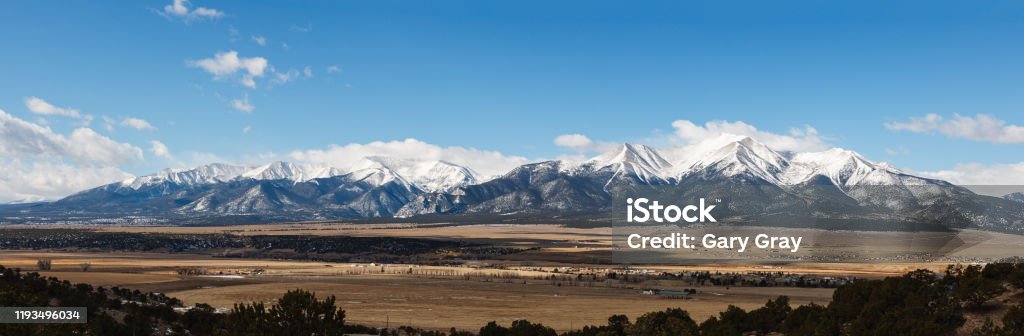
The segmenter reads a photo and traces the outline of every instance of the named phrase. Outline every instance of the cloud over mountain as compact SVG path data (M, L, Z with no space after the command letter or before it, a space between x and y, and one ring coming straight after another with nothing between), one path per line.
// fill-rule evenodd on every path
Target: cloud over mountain
M452 146L441 146L410 138L405 140L377 141L363 144L357 143L352 143L344 145L331 145L324 149L313 149L292 151L289 155L291 159L302 163L325 164L336 166L348 166L366 157L373 156L384 156L399 159L438 160L471 167L484 176L491 176L504 173L517 166L531 161L524 157L507 155L497 151L482 150L470 147Z
M691 144L724 134L731 134L747 136L765 144L773 149L781 151L817 151L829 148L825 139L820 136L815 128L808 126L801 128L791 128L787 134L781 134L760 130L753 126L742 121L731 122L722 120L709 121L700 126L689 120L676 120L671 123L674 130L673 136L683 144Z

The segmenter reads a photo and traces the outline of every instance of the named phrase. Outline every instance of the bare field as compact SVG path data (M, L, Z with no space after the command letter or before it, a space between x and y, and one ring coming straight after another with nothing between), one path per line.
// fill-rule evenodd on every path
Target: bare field
M955 232L899 232L835 231L814 229L741 227L728 229L731 234L750 236L767 232L777 236L798 236L804 238L801 250L797 253L775 250L738 252L730 250L715 250L701 249L668 251L665 255L677 258L681 263L718 267L722 264L738 264L740 268L754 264L772 264L780 267L821 274L843 274L847 269L866 276L880 270L883 275L897 274L916 265L926 268L958 262L981 262L1012 256L1024 256L1024 236L974 230L963 230ZM537 249L501 258L509 262L523 262L552 265L608 263L613 261L611 252L613 237L620 237L626 229L598 228L583 229L541 224L525 225L502 224L482 225L448 225L315 223L311 224L278 224L211 227L117 226L92 227L102 231L146 233L218 233L240 235L340 235L362 237L398 237L469 241L493 245ZM699 228L685 230L700 232Z
M759 307L772 297L789 295L793 304L828 303L833 290L812 288L696 286L700 293L682 300L640 294L639 287L601 282L561 286L555 281L541 280L557 273L556 268L605 270L622 265L610 265L612 228L579 229L550 225L475 225L469 226L386 224L363 225L318 223L212 227L113 226L45 226L37 229L60 228L94 229L109 232L256 235L299 235L421 238L478 242L486 245L527 247L532 249L491 260L469 261L463 266L389 265L279 260L218 258L208 254L100 252L0 251L0 264L34 271L38 259L53 259L53 269L43 273L67 280L105 286L119 286L162 293L182 299L186 304L205 303L226 309L239 302L271 302L289 289L301 288L338 297L338 304L346 309L350 321L373 326L406 325L436 329L459 328L475 330L491 320L506 324L517 319L526 319L564 330L588 324L603 324L609 315L624 314L634 318L640 314L672 307L683 307L699 322L724 310L729 304L748 309ZM928 233L839 231L823 234L820 230L774 229L776 233L811 237L807 250L815 255L883 250L891 245L910 246L933 246L930 241L950 242L949 260L930 262L899 261L817 262L794 260L761 264L736 260L721 262L709 260L683 265L631 265L631 269L653 271L776 272L869 278L899 275L920 268L942 271L952 260L966 262L986 258L1024 254L1024 236L965 230L958 233ZM204 275L178 275L180 270L191 267L204 269ZM679 289L670 284L647 283L665 289ZM82 262L92 265L88 272L81 271Z
M227 309L237 302L271 302L289 289L302 288L323 295L335 295L351 321L376 326L412 325L426 328L443 329L454 327L474 330L492 320L506 324L517 319L526 319L564 330L588 324L601 324L610 315L625 314L633 318L643 313L674 307L685 308L699 321L716 314L731 304L750 310L779 295L789 295L794 304L828 303L832 289L721 287L696 287L701 292L690 299L671 299L642 295L638 289L609 286L558 286L542 281L507 281L497 278L491 281L438 278L405 274L407 268L470 271L463 268L389 265L383 275L377 270L383 267L359 264L288 261L223 259L197 255L173 255L152 253L71 253L27 251L6 251L0 258L0 264L34 270L36 259L52 258L54 269L43 274L71 281L107 286L119 286L163 293L183 300L187 304L206 303ZM172 270L185 266L208 267L211 271L227 273L222 276L180 276ZM267 271L261 276L233 276L232 272L261 267ZM87 261L93 266L89 272L82 272L77 265ZM544 275L543 271L515 271L527 275ZM506 272L510 270L470 270L475 271ZM352 274L353 270L366 273Z

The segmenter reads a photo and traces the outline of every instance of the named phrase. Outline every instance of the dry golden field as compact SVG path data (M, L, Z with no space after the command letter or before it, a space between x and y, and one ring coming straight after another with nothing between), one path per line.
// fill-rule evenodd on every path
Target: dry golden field
M119 286L163 293L181 299L187 304L204 303L228 309L235 302L272 301L289 289L302 288L323 295L335 295L351 321L374 326L405 325L439 329L454 327L474 330L492 320L505 324L518 319L528 319L563 330L587 324L602 324L609 315L624 314L634 318L642 313L673 307L683 307L699 320L715 315L730 304L749 309L759 307L770 298L787 294L796 305L811 302L828 303L832 289L716 287L696 287L701 293L690 299L671 299L641 295L640 290L615 286L557 286L545 281L506 281L496 278L491 281L454 279L405 274L409 268L426 268L407 265L390 265L380 274L381 266L341 263L222 259L199 255L172 255L153 253L74 253L23 251L5 251L0 261L5 266L34 270L36 259L53 259L53 270L42 273L71 281L104 286ZM187 266L204 267L215 273L224 272L226 276L179 276L173 269ZM255 268L266 269L263 275L233 276L237 272L244 272ZM428 269L476 272L481 271L452 267L429 267ZM79 266L83 261L92 264L90 271L84 273ZM516 271L528 276L546 274L540 271ZM488 270L497 273L509 270Z
M44 274L68 280L103 286L119 286L162 293L182 299L186 304L207 303L225 309L238 302L271 301L290 289L301 288L336 297L352 322L374 326L408 325L437 329L458 328L475 330L491 320L506 324L517 319L526 319L564 330L588 324L601 324L612 314L625 314L633 318L643 313L673 307L685 308L698 322L717 314L731 304L751 310L780 295L790 296L792 304L827 303L833 290L812 288L696 286L700 293L684 300L642 295L638 286L615 283L562 284L543 279L563 267L600 270L621 266L609 265L612 231L608 228L586 229L568 228L552 225L476 225L472 226L301 224L212 227L102 226L69 226L115 232L192 233L222 233L238 235L327 235L409 237L482 242L493 245L537 248L492 260L472 261L460 266L387 265L277 260L219 258L210 254L59 251L0 251L0 265L35 270L38 259L53 259L53 269ZM834 263L793 261L767 264L732 261L724 263L700 263L685 265L631 265L635 269L662 271L778 272L870 278L899 275L921 267L941 272L949 262L840 262ZM872 250L871 244L882 245L925 239L943 239L943 233L889 233L842 232L829 238L819 235L807 249L819 251ZM1017 236L964 230L956 239L963 242L953 250L953 255L964 260L988 256L1024 255L1024 238ZM206 276L178 275L178 270L191 267L204 269ZM89 262L91 269L84 273L79 265ZM784 233L800 233L795 229L777 229ZM661 289L682 289L655 283Z

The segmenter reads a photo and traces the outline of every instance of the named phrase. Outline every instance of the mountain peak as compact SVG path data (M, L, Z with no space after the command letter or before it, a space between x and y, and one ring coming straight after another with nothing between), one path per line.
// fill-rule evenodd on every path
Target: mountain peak
M401 159L383 156L372 156L364 158L353 167L370 168L374 167L388 169L422 190L431 191L446 191L463 186L482 182L479 174L468 167L441 160L423 160Z
M220 163L213 163L192 168L163 169L151 175L139 176L122 181L121 185L129 187L133 189L138 189L144 186L156 183L169 182L181 185L190 185L208 183L222 182L235 178L251 168L252 167Z
M834 184L841 186L851 186L861 184L889 184L898 183L900 171L884 163L880 164L872 162L856 152L840 148L832 148L824 151L800 153L795 155L791 161L797 168L792 170L787 177L788 181L795 183L806 181L817 175L828 177Z
M274 161L246 172L241 175L242 177L260 180L270 180L285 179L297 181L302 181L305 177L305 169L302 167L293 163L282 161Z
M598 167L604 167L616 164L633 164L645 166L656 171L664 169L672 165L668 161L663 158L658 151L650 147L639 144L625 143L613 149L593 158L588 162L593 162Z
M677 151L679 158L675 164L677 168L675 175L680 177L695 173L715 172L724 176L749 175L774 183L779 182L779 174L789 166L786 158L766 145L748 136L727 133L723 133L718 136L687 146Z

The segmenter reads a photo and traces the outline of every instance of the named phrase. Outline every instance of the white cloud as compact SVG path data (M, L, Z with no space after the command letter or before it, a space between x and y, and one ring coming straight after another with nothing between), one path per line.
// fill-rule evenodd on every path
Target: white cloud
M483 175L490 176L504 174L513 168L532 161L524 157L506 155L496 151L489 151L457 146L441 146L410 138L399 141L378 141L364 144L354 143L343 145L332 145L325 149L296 150L290 153L289 157L297 162L315 164L326 164L339 167L346 167L365 157L379 155L403 159L442 160L470 167Z
M256 35L252 35L251 38L254 42L261 46L265 46L267 41L265 37Z
M576 133L577 134L565 134L557 136L553 141L555 145L573 150L579 152L603 152L614 148L619 145L611 142L599 141L595 141L584 135Z
M918 133L937 132L950 137L997 143L1024 143L1024 126L1011 125L1004 121L988 115L980 114L972 117L955 114L953 118L948 119L936 114L928 114L922 117L911 117L908 122L889 122L884 124L887 129L898 131L908 131Z
M709 121L702 125L697 125L688 120L676 120L671 124L675 130L669 141L684 144L692 144L723 134L733 134L747 136L763 143L774 150L802 152L824 150L830 147L813 127L807 126L800 128L791 128L788 134L780 134L759 130L755 127L741 121L732 122L720 120Z
M0 110L0 202L50 200L75 192L131 177L116 166L143 159L142 150L130 144L118 142L97 133L89 128L77 128L67 135L57 133L47 127L18 118Z
M172 158L171 153L170 155L169 149L165 144L156 140L150 142L151 146L150 150L155 156L163 158L168 159Z
M63 116L73 118L82 118L82 116L77 109L69 108L63 108L55 106L48 102L40 98L34 97L27 97L24 101L26 106L30 112L37 114L46 115Z
M248 126L246 126L242 128L242 132L243 134L247 134L251 132L252 128L253 127L246 125Z
M126 179L132 176L116 167L107 166L73 165L58 161L29 161L18 159L0 158L0 202L53 200L83 190Z
M102 118L104 122L104 128L109 132L114 132L115 130L114 123L115 125L115 120L107 116L102 116Z
M273 69L274 77L271 81L274 84L283 84L295 80L299 75L299 70L291 69L285 72L278 72Z
M311 67L310 66L306 66L303 71L303 73L307 79L313 77L313 72Z
M213 58L208 58L195 61L188 61L187 64L193 67L198 67L214 75L215 79L219 79L233 76L239 72L243 73L239 81L247 87L255 88L255 77L263 77L268 66L269 62L264 57L239 58L237 51L232 50L227 52L217 52Z
M74 130L68 139L69 144L68 148L71 157L76 158L80 161L93 161L102 163L117 164L124 164L136 160L143 160L143 155L141 149L131 144L117 142L94 131L88 128L79 128Z
M68 159L83 163L118 164L128 163L143 158L141 149L130 144L117 142L100 134L89 128L77 128L68 136L55 133L49 128L20 119L0 110L0 156L10 158L43 158Z
M234 99L231 104L234 109L241 111L248 113L251 113L255 107L249 103L249 97L246 93L242 99Z
M921 176L940 179L959 185L1024 185L1024 162L1016 163L987 165L976 163L969 163L957 165L951 169L935 171L914 172Z
M342 70L339 66L335 65L331 65L326 68L326 72L329 74L337 74L342 72Z
M124 127L129 127L138 130L154 130L157 129L147 121L139 118L128 117L123 119L119 124Z
M166 5L160 14L169 18L179 18L189 22L202 19L216 19L224 16L225 12L210 8L198 6L193 9L190 8L192 4L189 0L175 0L170 4Z
M587 147L593 144L593 141L588 137L581 134L566 134L558 136L554 139L554 143L558 146L565 147L572 149L579 149Z

